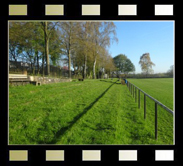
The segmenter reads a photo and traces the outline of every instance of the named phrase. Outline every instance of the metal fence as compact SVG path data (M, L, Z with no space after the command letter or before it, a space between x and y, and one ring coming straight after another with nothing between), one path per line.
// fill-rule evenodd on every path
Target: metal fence
M130 92L133 96L133 98L135 94L135 102L137 102L137 96L138 96L138 107L140 110L140 93L141 91L144 95L144 119L146 119L146 96L148 97L155 102L155 108L154 106L155 112L155 138L157 141L158 135L158 121L157 116L158 118L158 112L157 105L159 105L160 106L171 114L172 114L173 116L174 112L166 106L162 104L162 103L155 99L151 96L136 86L128 81L127 82L127 86ZM138 95L137 95L137 91L138 91Z
M46 70L47 71L46 65L41 64L43 63L36 64L38 63L34 64L29 62L21 61L9 61L9 73L12 74L25 74L37 76L47 76ZM64 78L68 78L69 76L69 70L61 67L50 65L50 72L49 76L53 77Z

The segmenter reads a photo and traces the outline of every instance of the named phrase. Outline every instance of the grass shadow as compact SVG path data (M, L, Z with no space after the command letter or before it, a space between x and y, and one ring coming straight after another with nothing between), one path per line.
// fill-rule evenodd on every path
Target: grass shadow
M118 85L121 85L121 82L118 80L114 82L112 81L114 80L100 80L100 81L108 83L114 83Z
M113 80L100 80L100 81L108 83L114 83Z
M115 82L109 86L101 95L97 97L95 101L94 101L87 107L83 110L83 112L74 117L72 121L68 122L68 125L60 129L55 135L53 140L46 143L49 144L55 144L66 132L67 131L72 128L73 125L80 119L93 107L95 103L97 103L100 98L102 98L105 94L116 82Z

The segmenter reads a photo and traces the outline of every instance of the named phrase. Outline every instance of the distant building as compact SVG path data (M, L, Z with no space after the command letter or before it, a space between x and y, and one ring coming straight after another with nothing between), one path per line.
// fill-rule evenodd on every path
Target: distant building
M68 67L67 66L63 66L62 69L67 70L68 70Z
M108 74L104 74L104 79L107 79L108 78Z

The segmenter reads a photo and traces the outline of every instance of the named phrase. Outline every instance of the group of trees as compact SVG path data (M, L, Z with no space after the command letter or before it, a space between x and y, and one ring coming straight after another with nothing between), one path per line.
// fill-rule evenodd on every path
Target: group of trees
M114 62L115 65L118 70L117 75L123 74L124 76L127 75L129 74L127 73L133 72L135 71L135 67L134 65L128 57L127 59L127 56L123 54L120 54L118 55L113 58ZM146 75L146 78L148 74L152 74L153 71L152 66L156 65L151 61L150 56L150 54L148 53L143 54L140 58L139 64L140 64L142 70L142 74Z
M165 73L158 73L154 74L153 71L152 67L156 65L151 61L150 55L149 53L145 53L141 56L140 57L139 64L141 67L142 73L136 74L134 73L135 69L135 67L134 65L128 57L127 59L127 56L123 54L120 54L116 56L113 58L114 62L115 65L117 69L115 73L115 76L119 77L121 76L126 77L128 74L128 77L133 77L137 78L146 77L173 77L173 65L169 67L171 68Z
M9 22L9 59L16 62L24 59L33 66L33 75L36 69L39 75L40 68L43 75L50 75L50 64L59 68L63 68L67 66L69 73L69 77L71 77L71 69L75 75L80 76L84 78L95 78L100 76L106 73L110 76L113 72L118 78L121 73L127 75L131 72L135 72L135 66L127 56L123 54L120 54L112 58L108 50L112 42L117 42L118 40L116 36L116 28L114 22L67 22L69 21L61 22L46 21L42 22ZM151 61L149 53L144 53L140 58L139 64L141 65L142 73L147 76L148 74L152 74L153 72L152 68L155 64ZM171 76L173 75L173 65L167 73Z
M108 51L108 49L112 41L117 42L117 40L115 28L116 28L113 22L9 22L9 59L15 61L21 60L23 58L33 66L37 69L42 68L43 70L43 74L50 75L50 64L56 66L61 67L63 63L67 64L69 71L69 77L71 77L71 70L74 70L74 73L78 75L82 75L85 79L87 75L96 78L96 73L101 73L105 71L105 73L109 73L113 70L115 70L113 59ZM44 66L46 66L46 70L44 72ZM41 62L42 66L39 65Z

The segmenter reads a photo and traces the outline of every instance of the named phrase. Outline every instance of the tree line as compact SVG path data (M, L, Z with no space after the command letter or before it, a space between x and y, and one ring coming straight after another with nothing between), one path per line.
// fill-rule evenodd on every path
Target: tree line
M59 68L68 69L70 79L72 74L86 78L97 78L101 77L105 72L110 77L114 76L119 77L123 74L124 75L135 72L135 66L128 57L124 54L120 54L112 58L108 50L112 42L118 42L116 35L116 25L112 22L95 22L91 21L83 22L74 22L70 21L60 22L47 21L41 22L33 22L9 22L9 59L16 62L24 59L31 64L33 70L33 74L35 74L35 70L37 70L37 74L41 70L43 75L50 75L50 65L52 65ZM141 67L142 71L142 75L148 76L148 75L154 73L152 68L155 64L151 60L149 53L144 53L140 58L139 63ZM173 68L172 66L168 72L171 77L173 74Z
M71 77L71 70L73 70L75 75L80 75L84 78L88 77L95 78L97 73L104 73L104 72L109 74L116 69L113 59L108 50L112 42L117 42L116 32L116 28L114 22L51 22L46 21L42 22L9 22L9 59L15 61L15 62L22 58L26 59L27 62L30 62L34 69L38 69L38 72L41 67L43 70L43 75L50 75L50 65L52 65L60 67L64 65L68 66L69 73L69 77ZM44 65L46 67L44 70ZM42 64L40 67L40 63Z
M150 54L151 53L145 53L140 56L139 64L141 68L142 71L141 74L135 74L135 67L133 63L131 61L126 55L122 54L120 54L116 56L113 58L115 66L116 66L116 71L113 72L115 77L125 77L142 78L153 78L158 77L156 78L163 77L173 77L174 68L173 64L168 71L164 73L158 73L154 74L154 70L151 68L156 65L151 61Z

